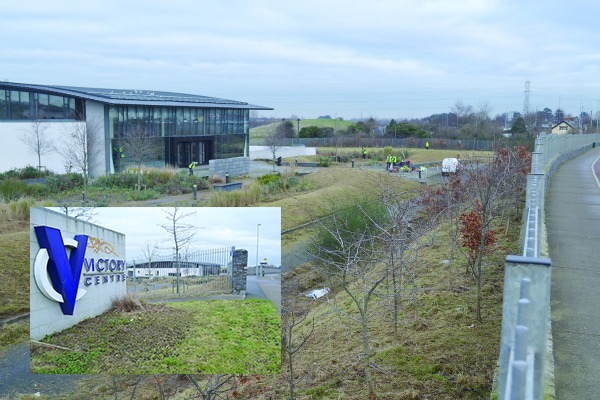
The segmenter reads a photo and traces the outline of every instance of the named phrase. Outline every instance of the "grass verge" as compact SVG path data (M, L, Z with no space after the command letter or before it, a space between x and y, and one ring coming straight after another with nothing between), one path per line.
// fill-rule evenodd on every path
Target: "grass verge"
M269 300L247 300L211 301L172 304L173 308L182 308L193 310L194 320L191 330L179 347L180 356L178 369L190 373L243 373L266 374L280 373L281 349L279 341L281 332L280 320L275 307Z
M70 328L43 338L43 343L64 347L69 350L32 345L31 356L31 373L60 374L158 374L219 372L224 373L279 373L280 349L278 342L280 329L278 313L269 301L221 300L215 301L171 303L166 307L147 307L144 311L132 312L107 312L97 317L86 320Z

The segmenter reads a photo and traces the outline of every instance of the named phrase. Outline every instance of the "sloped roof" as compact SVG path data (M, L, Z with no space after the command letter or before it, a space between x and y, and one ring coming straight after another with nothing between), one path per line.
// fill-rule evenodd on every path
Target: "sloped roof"
M177 107L214 108L227 108L257 110L272 110L272 108L256 105L249 104L244 102L191 94L148 90L126 89L117 89L59 86L27 84L10 82L0 82L0 89L42 92L45 93L91 100L110 105L131 105L154 106Z
M577 127L573 125L573 124L568 121L564 120L561 120L560 122L552 126L551 129L553 129L558 126L562 124L563 123L567 124L570 128L575 129L577 129Z

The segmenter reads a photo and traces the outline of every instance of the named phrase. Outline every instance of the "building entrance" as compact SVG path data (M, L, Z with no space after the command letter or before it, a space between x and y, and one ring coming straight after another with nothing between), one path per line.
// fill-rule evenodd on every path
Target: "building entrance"
M210 142L186 140L176 140L174 148L172 161L178 168L187 168L190 163L194 161L201 165L203 164L207 164L209 159L210 146Z

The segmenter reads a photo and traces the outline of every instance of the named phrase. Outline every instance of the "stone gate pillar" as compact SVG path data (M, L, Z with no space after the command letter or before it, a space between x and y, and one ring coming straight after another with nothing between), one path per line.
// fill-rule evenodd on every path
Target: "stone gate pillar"
M246 292L246 284L247 270L246 270L248 258L248 251L243 249L238 249L233 251L232 266L233 269L232 274L232 294L239 294L245 296Z

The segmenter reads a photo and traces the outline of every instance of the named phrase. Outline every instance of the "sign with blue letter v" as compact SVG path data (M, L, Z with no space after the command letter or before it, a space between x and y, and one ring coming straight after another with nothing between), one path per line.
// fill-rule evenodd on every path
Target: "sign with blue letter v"
M61 308L64 315L73 315L83 264L87 244L88 236L84 235L76 235L74 238L77 243L77 247L71 250L70 256L68 256L60 230L45 226L34 227L40 248L46 249L49 257L47 268L51 283L55 290L62 296L63 302L60 303Z

